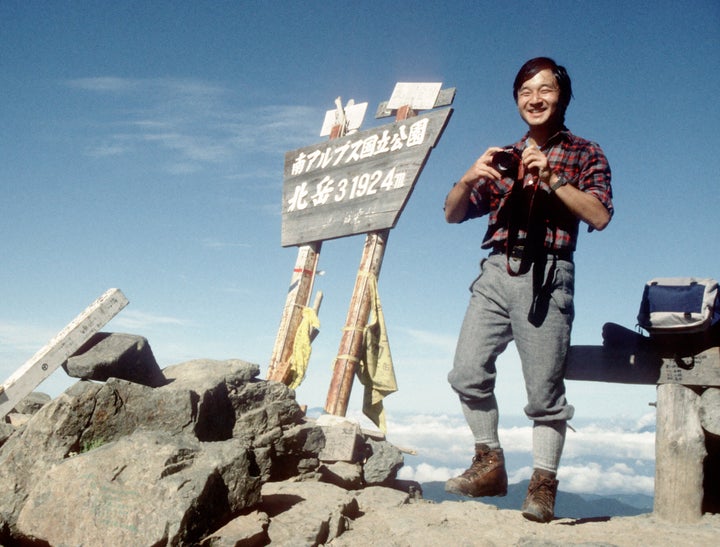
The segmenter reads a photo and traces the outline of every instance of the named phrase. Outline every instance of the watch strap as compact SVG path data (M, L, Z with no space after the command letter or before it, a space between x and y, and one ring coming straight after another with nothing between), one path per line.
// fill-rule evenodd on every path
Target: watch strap
M552 192L554 192L559 188L567 184L568 184L568 180L562 175L558 175L558 179L556 183L555 183L550 187Z

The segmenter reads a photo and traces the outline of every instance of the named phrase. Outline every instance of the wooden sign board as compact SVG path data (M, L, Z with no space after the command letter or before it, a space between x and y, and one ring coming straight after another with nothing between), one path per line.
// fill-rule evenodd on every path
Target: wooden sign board
M281 246L299 245L390 228L394 227L408 199L431 150L437 142L447 124L453 109L446 108L330 141L288 152L285 157Z

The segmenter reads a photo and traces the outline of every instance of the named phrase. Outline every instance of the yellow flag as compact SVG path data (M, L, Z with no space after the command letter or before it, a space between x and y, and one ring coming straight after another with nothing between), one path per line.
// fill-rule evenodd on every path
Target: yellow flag
M369 274L369 283L372 315L370 323L366 326L364 334L364 355L357 369L357 375L361 383L365 386L363 406L363 412L369 418L386 434L387 429L383 404L383 399L388 395L398 390L387 333L384 316L380 302L377 286L377 279L375 275Z
M314 329L319 329L320 324L316 312L310 307L303 308L302 317L295 336L292 354L290 360L290 381L289 388L296 389L304 379L312 350L310 336Z

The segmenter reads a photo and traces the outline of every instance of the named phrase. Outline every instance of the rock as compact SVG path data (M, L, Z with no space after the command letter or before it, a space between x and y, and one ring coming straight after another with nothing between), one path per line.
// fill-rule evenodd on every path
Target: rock
M399 449L386 441L378 441L370 438L366 440L369 451L369 455L364 465L364 479L366 484L372 486L390 486L394 481L398 472L405 462L402 454Z
M45 393L37 392L32 392L20 401L15 407L12 412L15 412L19 414L33 415L39 411L40 409L51 401L51 397Z
M361 430L360 425L356 422L343 417L334 416L325 414L317 418L316 423L322 430L325 438L325 445L318 457L323 461L329 462L336 461L356 462L361 460L360 448L362 444Z
M259 366L239 360L196 360L166 368L162 373L168 382L155 388L112 376L104 383L80 381L53 401L30 401L11 417L13 423L28 422L16 429L9 423L0 423L0 545L199 545L203 546L306 545L596 545L634 546L639 545L715 544L720 529L720 515L704 515L701 522L688 525L667 523L650 515L617 519L558 519L542 525L525 520L519 511L501 510L478 501L431 503L423 500L420 484L395 478L404 461L401 450L349 420L326 415L314 420L305 418L292 391L282 384L258 379Z
M199 547L259 547L269 544L269 539L267 534L267 530L269 523L269 518L267 514L259 511L253 511L249 514L240 516L236 518L218 530L212 533L200 542Z
M10 412L5 418L10 425L11 425L13 430L19 429L27 423L33 416L29 414L19 414L14 412Z
M362 481L363 469L361 464L340 461L332 463L324 463L320 465L318 470L322 481L338 486L347 490L354 490L362 487Z
M247 447L237 440L203 444L187 434L180 436L154 431L138 431L119 440L66 460L48 470L32 490L18 517L17 530L22 537L55 545L102 545L112 536L115 545L186 545L196 543L205 535L239 511L257 504L260 499L260 482Z
M141 336L128 334L99 332L95 335L62 365L67 374L72 377L88 380L105 381L112 377L152 387L163 385L166 381L156 361L147 339Z
M8 438L14 433L16 428L10 423L4 422L0 422L0 447L5 444Z
M381 511L387 508L392 508L401 506L410 502L410 495L405 492L391 488L376 486L371 486L358 491L356 494L360 512L365 513L375 511Z
M305 420L300 423L283 430L281 436L273 446L270 464L274 461L282 462L282 465L266 465L263 475L265 481L282 481L298 476L310 476L314 477L320 464L317 456L324 446L325 439L322 430L311 420Z
M298 482L287 481L278 483L266 483L262 488L262 502L259 508L271 517L268 533L271 544L297 547L322 545L339 537L347 528L348 520L358 517L358 506L355 497L349 492L339 487L329 484L317 482Z

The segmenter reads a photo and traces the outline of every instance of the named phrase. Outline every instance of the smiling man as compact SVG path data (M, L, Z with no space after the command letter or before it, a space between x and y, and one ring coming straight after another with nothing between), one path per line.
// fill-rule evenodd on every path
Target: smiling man
M521 359L527 397L526 414L533 423L533 450L534 470L522 509L524 517L539 522L552 521L558 483L556 475L565 439L567 424L574 410L565 397L564 372L574 312L574 256L580 221L586 222L589 230L604 230L613 215L610 167L600 146L572 134L565 126L565 113L572 96L571 81L565 68L542 56L526 62L515 77L513 93L520 115L529 128L523 139L510 146L488 148L451 189L445 201L445 219L452 224L488 214L488 228L480 247L489 251L471 288L471 297L458 340L453 366L448 378L459 399L468 424L475 438L475 453L471 466L461 475L446 482L446 491L473 497L506 495L507 475L498 434L498 408L494 393L497 358L513 340Z

